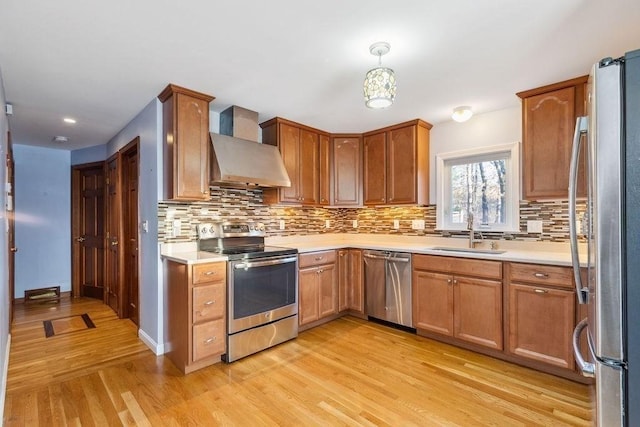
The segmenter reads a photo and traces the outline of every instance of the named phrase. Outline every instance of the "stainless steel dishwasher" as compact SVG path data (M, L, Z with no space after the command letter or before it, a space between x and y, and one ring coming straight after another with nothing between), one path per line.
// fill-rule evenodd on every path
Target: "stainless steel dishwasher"
M365 267L365 287L367 316L409 327L413 327L412 316L411 284L411 253L365 250L363 254Z

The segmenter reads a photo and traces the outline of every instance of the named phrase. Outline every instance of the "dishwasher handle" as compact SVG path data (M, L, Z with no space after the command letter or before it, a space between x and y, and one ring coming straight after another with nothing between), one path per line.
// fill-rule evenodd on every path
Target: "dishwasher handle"
M395 262L399 262L406 263L410 262L410 258L399 258L386 256L382 256L369 254L364 254L365 259L366 258L373 259L390 261Z

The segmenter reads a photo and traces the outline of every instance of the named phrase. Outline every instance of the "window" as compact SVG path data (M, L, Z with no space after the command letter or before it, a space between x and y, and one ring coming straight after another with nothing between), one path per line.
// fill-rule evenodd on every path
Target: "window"
M473 222L474 229L492 231L519 232L519 144L517 143L502 145L442 154L436 156L437 188L437 228L444 230L467 230L470 215Z

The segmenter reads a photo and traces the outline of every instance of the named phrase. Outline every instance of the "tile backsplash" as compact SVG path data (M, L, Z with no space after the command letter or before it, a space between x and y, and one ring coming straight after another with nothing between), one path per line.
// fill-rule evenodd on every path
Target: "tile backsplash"
M211 201L190 203L167 201L158 202L159 242L179 242L196 240L196 225L203 222L218 221L228 219L248 219L265 224L268 236L280 236L331 233L351 233L388 234L414 236L441 236L466 234L466 232L446 232L436 231L436 206L406 207L327 208L270 206L262 203L262 189L231 189L211 186ZM497 239L508 238L516 240L559 242L568 242L569 227L568 204L566 199L540 202L520 201L520 229L526 232L505 234L496 232L483 232L484 237L488 239ZM526 233L528 220L543 221L543 233ZM424 229L412 229L412 220L424 220ZM585 202L578 202L578 216L580 219L585 208ZM394 228L394 220L398 220L398 228ZM279 228L284 220L284 229ZM173 227L179 221L179 227Z

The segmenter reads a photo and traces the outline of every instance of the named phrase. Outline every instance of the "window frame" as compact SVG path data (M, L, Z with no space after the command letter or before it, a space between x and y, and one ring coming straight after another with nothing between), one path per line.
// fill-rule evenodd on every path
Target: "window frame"
M466 224L455 224L448 221L449 217L446 213L450 210L451 178L451 165L479 162L504 157L500 155L506 154L505 169L507 178L505 185L506 221L504 225L478 225L474 228L479 231L503 232L514 233L520 232L520 216L519 209L521 180L520 171L520 142L511 143L449 152L436 155L436 230L449 231L456 231L467 230Z

